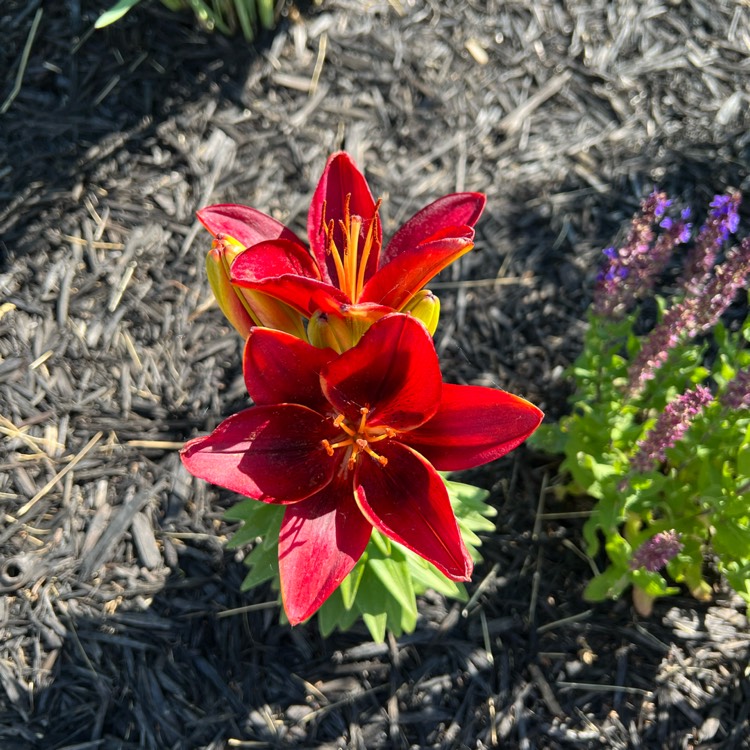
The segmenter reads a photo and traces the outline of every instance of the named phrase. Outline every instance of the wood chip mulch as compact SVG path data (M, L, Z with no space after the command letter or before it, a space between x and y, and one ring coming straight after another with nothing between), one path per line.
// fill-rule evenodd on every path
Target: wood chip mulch
M580 595L592 572L582 552L581 510L554 500L555 465L525 449L463 478L491 489L499 515L465 608L432 595L423 598L415 634L373 645L362 626L323 641L313 624L292 629L278 625L278 608L268 589L239 593L245 569L222 545L234 530L222 517L235 498L192 478L181 468L176 448L246 404L239 363L240 343L212 303L203 268L208 239L193 217L197 207L216 202L242 202L271 213L303 234L309 199L329 152L350 150L381 197L386 235L420 207L446 192L475 189L489 195L475 248L433 285L444 303L437 344L448 381L499 386L526 396L555 418L565 411L564 367L578 354L598 258L654 183L701 210L715 191L749 188L750 7L730 0L496 0L443 3L432 0L327 0L309 7L285 5L279 28L253 47L201 31L191 18L146 1L113 27L92 33L93 20L111 2L6 0L0 8L0 450L0 747L6 750L325 747L330 748L744 748L750 746L750 632L743 605L717 578L711 603L680 596L659 602L651 619L638 618L627 599L591 606Z

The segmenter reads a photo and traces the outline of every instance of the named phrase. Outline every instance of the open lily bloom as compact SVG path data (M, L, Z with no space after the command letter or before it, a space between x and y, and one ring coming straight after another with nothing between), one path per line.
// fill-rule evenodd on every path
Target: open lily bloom
M353 568L367 546L373 528L425 558L453 581L469 580L473 565L462 539L444 483L437 470L467 469L490 461L520 445L539 425L543 413L522 398L491 388L443 384L434 345L424 325L410 315L390 314L375 322L354 347L339 355L332 350L317 348L284 332L256 327L251 330L243 355L246 386L256 405L226 419L212 434L189 441L182 450L182 460L192 474L257 500L286 505L279 540L279 560L282 600L291 624L300 623L314 613Z
M317 314L331 314L371 322L390 312L404 310L415 295L440 271L474 246L474 226L485 206L485 197L480 193L465 192L444 196L421 210L402 226L383 250L381 224L378 213L380 202L374 200L364 176L344 151L330 156L314 194L308 216L309 249L289 228L253 208L232 204L210 206L199 211L198 218L215 237L229 236L250 249L236 257L231 267L231 282L237 286L262 292L288 305L308 319Z

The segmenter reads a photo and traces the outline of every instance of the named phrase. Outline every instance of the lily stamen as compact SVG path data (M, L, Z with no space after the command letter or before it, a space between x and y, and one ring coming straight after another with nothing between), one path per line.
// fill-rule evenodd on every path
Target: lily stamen
M384 426L378 426L371 428L367 428L367 419L371 411L369 407L360 407L360 418L356 428L347 424L345 415L339 414L333 420L333 425L344 433L339 440L333 443L326 439L322 440L321 444L329 457L333 456L336 448L348 448L348 454L345 459L347 470L353 470L355 466L360 453L365 453L383 466L387 465L388 459L372 450L370 443L392 438L397 435L397 431L392 428Z
M376 453L370 448L368 444L366 444L363 449L366 453L376 460L379 463L383 466L387 465L388 459L384 456L382 456Z
M393 438L396 436L396 431L390 428L386 428L387 431L385 433L377 435L374 437L368 437L368 443L376 442L384 440L384 439Z

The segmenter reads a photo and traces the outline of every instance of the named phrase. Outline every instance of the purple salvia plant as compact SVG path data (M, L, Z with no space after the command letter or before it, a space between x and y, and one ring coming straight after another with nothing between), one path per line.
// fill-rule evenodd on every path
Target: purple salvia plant
M720 398L721 405L730 410L746 409L750 409L750 369L746 368L737 372L732 380L731 379L727 385L726 389Z
M638 472L646 472L651 470L658 464L666 460L666 450L672 447L682 438L694 419L713 398L709 389L699 384L693 389L687 391L674 399L667 405L654 426L649 432L644 440L638 444L638 451L631 460L631 467Z
M684 546L680 540L680 534L673 530L658 532L645 542L635 551L631 560L631 569L636 570L642 567L651 572L656 572L662 568L682 550Z
M684 268L678 283L688 294L698 294L709 279L711 269L715 262L718 250L731 234L735 233L739 224L738 210L741 200L741 193L734 191L723 195L716 195L710 205L711 210L705 223L700 230L693 246L686 259Z
M654 239L653 225L663 217L670 203L665 193L655 191L642 201L639 212L634 215L628 235L620 248L609 247L602 252L608 259L606 266L598 275L593 304L595 313L607 317L614 317L624 312L637 297L642 286L643 272L647 264L644 260L648 258L649 250Z
M654 378L656 372L666 361L671 350L682 340L693 337L714 327L726 309L733 301L738 291L745 286L750 270L750 238L745 238L741 244L727 253L726 260L715 268L714 275L710 276L699 293L689 293L684 299L667 310L661 322L654 327L647 337L629 369L629 379L627 391L631 396L639 392L646 382Z

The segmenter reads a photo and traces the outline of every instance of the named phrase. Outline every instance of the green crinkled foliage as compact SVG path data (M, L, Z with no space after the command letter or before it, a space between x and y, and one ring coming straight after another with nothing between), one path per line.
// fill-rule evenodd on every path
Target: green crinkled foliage
M317 612L318 624L321 634L326 637L336 629L346 631L361 617L375 641L382 642L388 630L396 636L413 631L417 621L417 597L430 589L450 598L465 602L468 597L464 585L450 580L427 561L374 530L364 554L351 572ZM242 585L244 591L271 580L273 590L279 593L278 538L284 507L245 499L227 511L225 518L244 523L228 543L230 550L254 541L254 546L244 559L249 571ZM496 515L496 510L486 503L489 492L469 485L445 480L451 502L466 546L474 562L482 561L478 548L482 543L476 532L493 532L495 527L490 519Z

